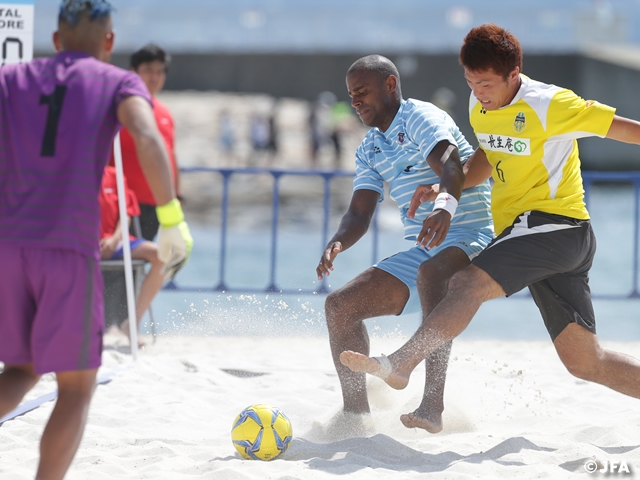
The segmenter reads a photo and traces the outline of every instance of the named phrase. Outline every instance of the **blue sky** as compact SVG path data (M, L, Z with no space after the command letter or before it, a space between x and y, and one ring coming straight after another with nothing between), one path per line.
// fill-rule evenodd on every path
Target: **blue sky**
M589 38L598 43L605 41L623 41L640 44L640 0L536 0L528 1L482 0L178 0L112 0L118 11L114 17L118 50L130 51L150 41L158 42L173 51L218 52L324 52L335 53L373 51L404 53L455 52L468 29L480 23L495 22L509 29L519 37L527 52L573 52ZM36 51L49 49L51 33L54 29L58 0L35 0Z

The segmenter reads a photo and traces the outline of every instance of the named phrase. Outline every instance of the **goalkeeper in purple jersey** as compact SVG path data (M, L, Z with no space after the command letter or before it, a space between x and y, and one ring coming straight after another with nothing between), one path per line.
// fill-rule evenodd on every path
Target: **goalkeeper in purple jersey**
M137 75L108 64L114 42L111 17L112 7L107 0L64 0L60 7L58 29L52 37L58 54L52 57L0 68L0 264L4 265L0 285L0 360L5 365L0 377L0 418L15 408L44 372L56 372L58 387L58 400L41 438L38 479L60 479L64 477L81 441L101 359L104 324L102 277L99 266L99 232L100 216L98 198L102 175L110 155L113 138L124 124L135 140L141 164L158 204L158 216L161 226L158 240L159 254L168 275L187 259L193 242L174 191L168 157L163 140L158 132L146 87Z

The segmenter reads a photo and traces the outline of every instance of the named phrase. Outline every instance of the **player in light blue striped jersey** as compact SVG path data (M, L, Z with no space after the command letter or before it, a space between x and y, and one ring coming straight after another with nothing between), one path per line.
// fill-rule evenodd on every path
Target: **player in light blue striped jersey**
M356 173L352 199L336 233L327 245L316 271L319 279L333 271L335 256L351 247L366 233L378 203L384 199L384 184L389 183L389 197L396 201L404 227L404 238L414 243L406 250L381 261L327 297L325 309L333 358L342 388L345 413L366 414L369 410L364 374L353 372L339 362L340 353L347 350L369 354L369 337L363 321L368 318L417 312L421 308L425 318L444 296L451 276L466 266L494 238L490 209L490 187L487 181L491 171L476 170L474 178L464 176L473 158L473 150L453 120L446 112L427 102L402 98L399 74L394 64L384 56L372 55L357 60L349 69L346 78L348 92L359 117L370 129L356 152ZM405 426L422 428L433 433L441 431L445 377L451 346L449 342L425 359L427 371L424 397L418 410L400 417ZM425 233L422 243L415 243L421 231Z

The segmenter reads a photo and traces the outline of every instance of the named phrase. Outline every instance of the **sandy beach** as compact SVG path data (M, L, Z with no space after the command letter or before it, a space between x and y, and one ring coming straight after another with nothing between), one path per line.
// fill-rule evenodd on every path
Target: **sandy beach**
M554 479L585 478L585 463L595 461L600 469L612 462L624 462L632 473L622 478L631 478L640 471L639 402L603 387L574 379L564 370L550 343L489 340L462 340L454 343L445 397L444 430L437 435L403 427L398 417L418 406L424 379L422 367L417 368L407 389L395 392L376 378L370 378L368 387L373 414L357 427L342 416L340 391L325 337L202 337L162 336L142 351L134 366L121 337L107 336L100 375L112 380L98 387L81 447L66 478L71 480L92 479L281 479L322 479L345 477L364 479L400 479L435 478L450 479L549 478ZM248 405L265 402L281 408L293 423L294 440L283 458L270 462L243 460L231 444L230 429L235 416ZM4 480L32 479L37 464L39 436L54 404L50 402L0 426L0 477ZM388 353L405 339L397 336L372 339L372 354ZM45 376L26 400L38 397L55 389L52 375ZM610 348L638 355L640 342L605 344Z
M420 401L424 384L424 368L417 368L407 389L395 392L375 377L368 384L372 415L358 421L342 416L342 399L326 336L293 337L286 334L278 337L160 335L156 343L147 345L134 365L123 337L107 334L100 377L105 382L97 387L82 444L66 478L70 480L127 479L305 480L337 478L372 479L556 479L589 478L585 466L614 473L624 464L630 473L620 470L620 478L640 477L640 401L572 377L560 363L550 341L460 340L454 342L445 395L444 430L435 436L419 429L406 429L399 420L400 415L414 410ZM248 122L252 112L272 109L273 100L265 96L225 96L216 92L165 93L163 98L176 117L178 158L183 167L234 165L242 168L251 161L247 138ZM283 458L270 462L243 460L231 443L230 429L237 414L248 405L266 403L281 408L292 421L294 439ZM38 442L54 403L49 402L0 426L0 480L33 479L38 460ZM282 132L282 144L276 168L308 168L306 120L308 104L286 98L280 101L278 119ZM220 182L211 175L183 175L188 218L214 224L220 202ZM238 209L250 204L259 220L238 216L246 228L271 221L257 210L256 204L270 205L271 183L239 182L231 199ZM212 316L211 325L224 324L227 331L244 333L253 319L245 310L221 309L227 304L218 299L208 311L197 311L190 316ZM322 187L298 181L283 184L280 197L298 206L289 217L309 221L304 199L318 203ZM231 109L239 136L234 159L220 154L217 123L222 109ZM372 355L391 352L407 339L397 334L372 338ZM625 330L632 342L603 342L603 346L640 357L640 341L631 326ZM24 401L34 400L55 390L55 376L46 374ZM361 136L354 131L345 149L344 169L352 168L350 157ZM351 191L348 177L333 202L346 201ZM330 168L330 151L324 151L318 167ZM171 298L180 316L186 300ZM313 274L316 259L299 267ZM491 326L499 333L499 314L493 314ZM621 270L609 262L606 268L618 277ZM270 311L271 303L247 302ZM294 319L276 310L277 318ZM621 315L605 311L617 321ZM207 280L213 270L206 266ZM160 316L160 323L173 321ZM306 313L299 318L316 318ZM592 475L604 478L604 471Z

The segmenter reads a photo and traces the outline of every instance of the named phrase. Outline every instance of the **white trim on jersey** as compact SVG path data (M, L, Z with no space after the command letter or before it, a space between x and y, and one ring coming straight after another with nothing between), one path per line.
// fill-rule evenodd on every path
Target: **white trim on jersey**
M470 95L469 106L469 113L470 115L473 110L473 109L478 102L478 100L473 93L472 91Z
M519 215L520 222L514 225L510 233L499 240L491 244L488 248L492 247L503 242L503 241L528 235L551 232L580 227L579 225L555 224L549 224L541 225L529 228L528 225L527 218L531 212L529 211L520 216Z
M535 111L544 129L546 130L547 117L549 106L553 98L559 91L564 90L563 88L533 80L521 74L521 85L513 100L507 105L500 107L500 109L510 107L522 99L525 102ZM470 96L469 107L470 116L478 101L472 92Z
M535 111L539 119L544 130L547 131L547 118L550 104L555 95L560 91L565 89L552 85L533 80L521 74L521 79L522 83L519 92L511 103L512 105L521 98ZM521 97L519 93L526 89L525 94Z
M553 139L558 139L558 137L553 137L544 143L544 154L542 161L548 173L548 182L550 193L550 198L556 198L556 194L564 175L564 170L571 153L575 147L573 141L553 141Z

